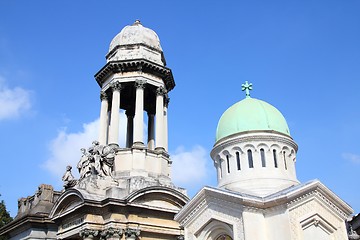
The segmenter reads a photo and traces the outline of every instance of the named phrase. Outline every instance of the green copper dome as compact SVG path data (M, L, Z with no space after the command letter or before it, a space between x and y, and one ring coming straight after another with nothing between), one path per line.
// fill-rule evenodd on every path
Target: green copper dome
M233 105L224 112L220 119L218 123L216 134L216 141L228 136L234 134L247 131L258 130L271 130L279 132L290 136L290 132L286 121L281 112L271 105L263 101L247 96L246 98L240 101Z

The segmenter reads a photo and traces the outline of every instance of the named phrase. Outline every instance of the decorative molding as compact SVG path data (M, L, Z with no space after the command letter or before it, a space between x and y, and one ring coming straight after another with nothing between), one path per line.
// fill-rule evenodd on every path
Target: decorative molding
M152 62L146 59L135 59L131 60L110 61L97 73L95 74L95 78L101 88L108 78L110 74L120 72L125 72L138 71L138 67L140 64L143 72L149 73L161 78L164 82L166 86L166 89L171 90L175 87L175 82L172 73L171 69Z
M335 239L342 239L343 233L344 232L343 227L345 225L344 221L337 216L329 210L328 206L324 206L322 201L318 201L318 197L310 199L310 195L318 195L317 191L313 191L305 196L297 199L299 201L292 201L290 204L294 206L289 210L290 223L292 239L297 240L301 239L303 229L302 228L301 222L306 222L306 220L312 218L315 214L326 220L332 226L336 227L332 236ZM314 224L318 224L321 222L315 222L321 218L316 218Z
M135 82L135 86L138 90L138 88L145 89L145 86L147 82L145 81L147 80L136 80Z

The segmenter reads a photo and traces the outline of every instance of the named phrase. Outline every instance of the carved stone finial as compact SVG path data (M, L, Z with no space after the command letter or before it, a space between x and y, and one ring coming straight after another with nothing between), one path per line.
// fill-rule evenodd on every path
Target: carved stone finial
M125 230L125 235L126 239L133 240L137 239L140 235L140 231L139 229L127 228Z
M242 84L242 91L245 91L246 95L246 98L249 98L250 96L250 90L252 90L252 83L248 83L248 81L245 81L245 84Z
M140 25L141 25L141 23L139 19L136 19L134 23L133 22L133 26Z
M85 239L86 238L94 238L99 235L99 231L98 230L90 229L89 229L85 228L87 229L83 229L79 232L79 236Z
M140 88L145 89L146 81L144 80L136 80L135 82L135 86L136 88Z
M165 88L161 86L156 89L156 94L158 95L162 95L163 96L167 93Z
M110 87L111 87L113 91L120 91L122 89L122 85L118 82L113 82Z

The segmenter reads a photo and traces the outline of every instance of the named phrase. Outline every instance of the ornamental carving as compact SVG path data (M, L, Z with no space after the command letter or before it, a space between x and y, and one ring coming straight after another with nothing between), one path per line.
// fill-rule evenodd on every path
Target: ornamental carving
M106 229L102 231L101 231L100 235L100 239L103 240L115 237L120 238L122 237L124 233L123 229L119 228L116 228L110 227Z
M107 96L106 92L102 91L100 93L100 97L101 101L106 100L108 100L108 96Z
M127 228L125 230L125 235L126 239L130 239L133 240L138 239L138 238L140 235L140 231L139 229Z
M93 141L92 146L87 150L84 148L81 149L82 155L77 165L78 170L80 175L80 179L82 179L93 174L103 177L108 176L112 177L112 174L116 152L115 147L108 145L104 146L100 145L98 141Z
M156 89L156 94L159 95L164 96L167 92L165 88L161 86Z
M135 86L138 90L138 88L145 89L146 81L144 80L136 80L135 82Z
M114 82L109 86L111 87L113 91L120 91L122 89L122 85L118 82Z
M94 238L99 235L99 231L98 230L90 229L83 229L79 232L79 236L83 238L83 239L88 238Z

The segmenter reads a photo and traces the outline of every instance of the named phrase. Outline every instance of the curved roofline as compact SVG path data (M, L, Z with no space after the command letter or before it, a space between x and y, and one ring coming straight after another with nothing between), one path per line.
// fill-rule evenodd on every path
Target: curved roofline
M125 199L130 203L134 201L138 198L144 195L151 193L165 193L170 195L180 200L185 204L190 200L189 197L188 197L182 193L172 188L164 186L151 186L139 190L132 193Z

